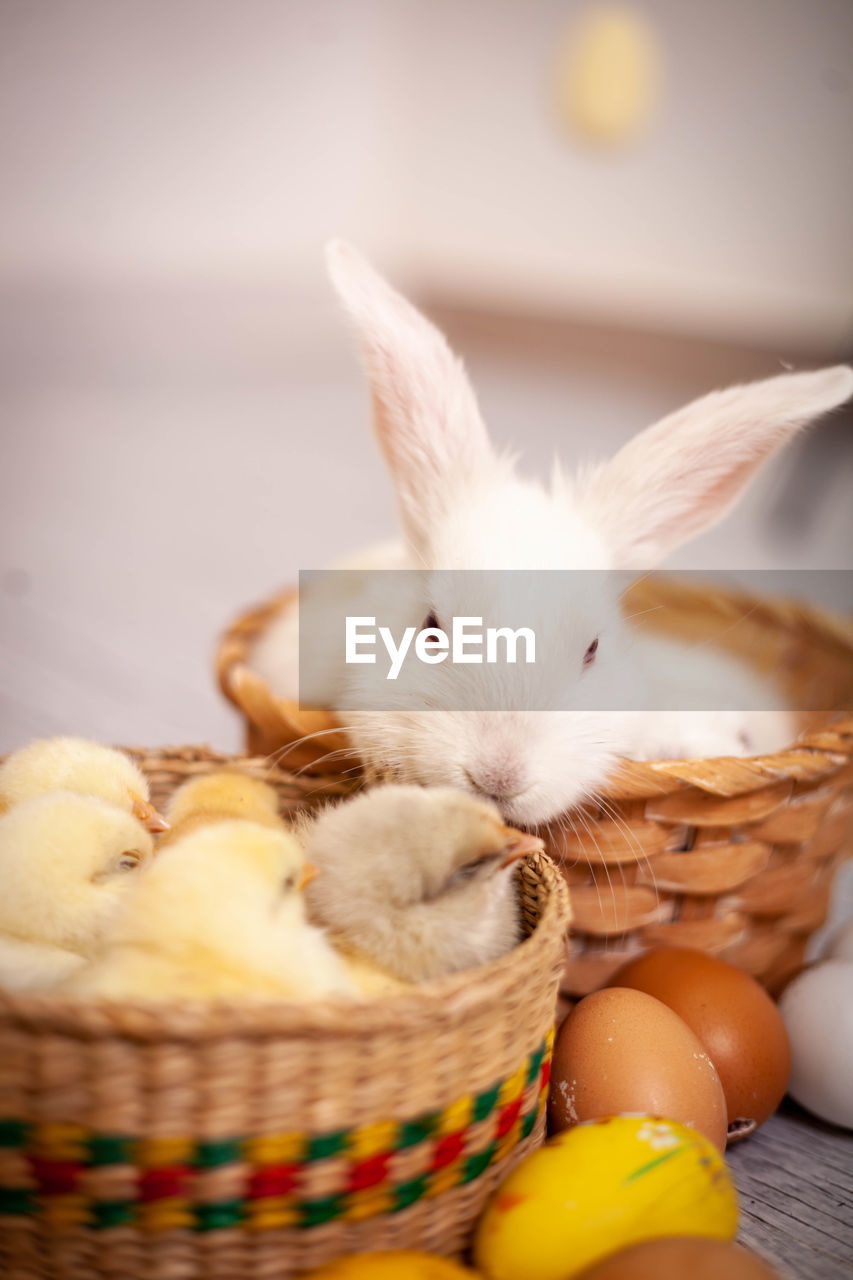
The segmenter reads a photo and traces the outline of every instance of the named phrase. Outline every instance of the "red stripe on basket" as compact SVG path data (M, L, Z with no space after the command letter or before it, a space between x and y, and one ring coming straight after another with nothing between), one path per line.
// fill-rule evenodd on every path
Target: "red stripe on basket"
M302 1166L292 1164L267 1166L257 1169L251 1174L248 1185L247 1195L249 1199L259 1199L287 1195L294 1191Z
M32 1172L40 1192L47 1195L68 1193L76 1190L78 1180L84 1168L78 1163L57 1161L31 1155L29 1159Z
M496 1128L496 1138L500 1138L504 1136L511 1130L519 1115L523 1098L519 1097L500 1111Z
M193 1170L185 1166L171 1166L173 1167L146 1169L140 1173L138 1186L140 1201L149 1202L183 1196L186 1189L185 1185Z
M541 1088L543 1091L547 1089L550 1081L551 1062L550 1058L546 1058L542 1065L541 1074Z
M348 1191L354 1191L363 1190L380 1184L388 1178L389 1169L390 1153L385 1153L355 1164L350 1171L348 1177Z
M437 1170L453 1163L462 1153L464 1145L464 1134L461 1130L450 1134L441 1139L436 1145L431 1164L432 1170Z

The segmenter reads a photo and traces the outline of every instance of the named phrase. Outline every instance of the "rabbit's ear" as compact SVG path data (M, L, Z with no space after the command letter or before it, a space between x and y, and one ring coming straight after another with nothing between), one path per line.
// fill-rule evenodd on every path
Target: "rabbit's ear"
M853 368L838 366L814 372L785 374L760 382L712 393L687 405L636 436L611 460L579 479L575 497L583 513L603 534L620 568L650 568L681 544L713 525L732 507L754 475L772 454L812 420L843 403L853 394Z
M396 486L405 531L411 544L421 550L429 540L429 533L456 493L495 465L494 455L471 387L460 360L454 356L441 333L385 281L355 249L338 240L326 246L329 273L341 301L356 324L371 388L375 430Z

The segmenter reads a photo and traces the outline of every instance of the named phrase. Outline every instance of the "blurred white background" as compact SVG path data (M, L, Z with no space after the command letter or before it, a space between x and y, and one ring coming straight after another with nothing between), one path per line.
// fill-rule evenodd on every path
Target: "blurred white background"
M330 234L350 237L430 311L466 358L495 437L521 448L527 467L611 450L660 414L721 383L850 357L853 328L853 7L848 0L647 0L622 6L624 22L643 36L654 105L645 126L619 144L599 145L555 103L570 77L583 23L613 7L590 0L293 0L0 0L0 362L2 566L0 570L0 750L59 729L130 744L196 740L236 748L240 729L213 685L215 636L236 611L395 526L391 491L369 436L366 392L351 340L325 281L321 246ZM853 445L850 421L839 414L765 476L733 518L680 557L683 564L848 567L853 536Z

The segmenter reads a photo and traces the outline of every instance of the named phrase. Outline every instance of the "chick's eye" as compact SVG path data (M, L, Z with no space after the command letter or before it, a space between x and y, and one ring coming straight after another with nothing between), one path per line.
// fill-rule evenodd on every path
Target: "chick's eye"
M282 886L283 890L286 892L292 891L296 886L296 878L293 874L284 879Z
M422 630L439 630L440 626L435 613L432 609L428 614L422 625Z
M467 863L455 871L451 877L450 882L453 886L469 882L482 873L496 866L499 859L496 854L486 854Z
M594 662L598 649L599 643L599 639L596 637L589 645L584 655L583 662L583 667L586 668L590 666Z
M117 864L118 869L124 871L135 869L139 864L141 857L138 851L132 850L124 852L119 858Z

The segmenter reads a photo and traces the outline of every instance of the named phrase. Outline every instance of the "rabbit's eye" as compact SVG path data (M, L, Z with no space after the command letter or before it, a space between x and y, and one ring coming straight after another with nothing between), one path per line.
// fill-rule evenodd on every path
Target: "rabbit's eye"
M430 611L425 620L422 626L422 630L440 630L439 622L434 611Z
M590 666L594 661L599 645L599 639L595 638L588 647L584 655L583 662L583 667L586 668Z

